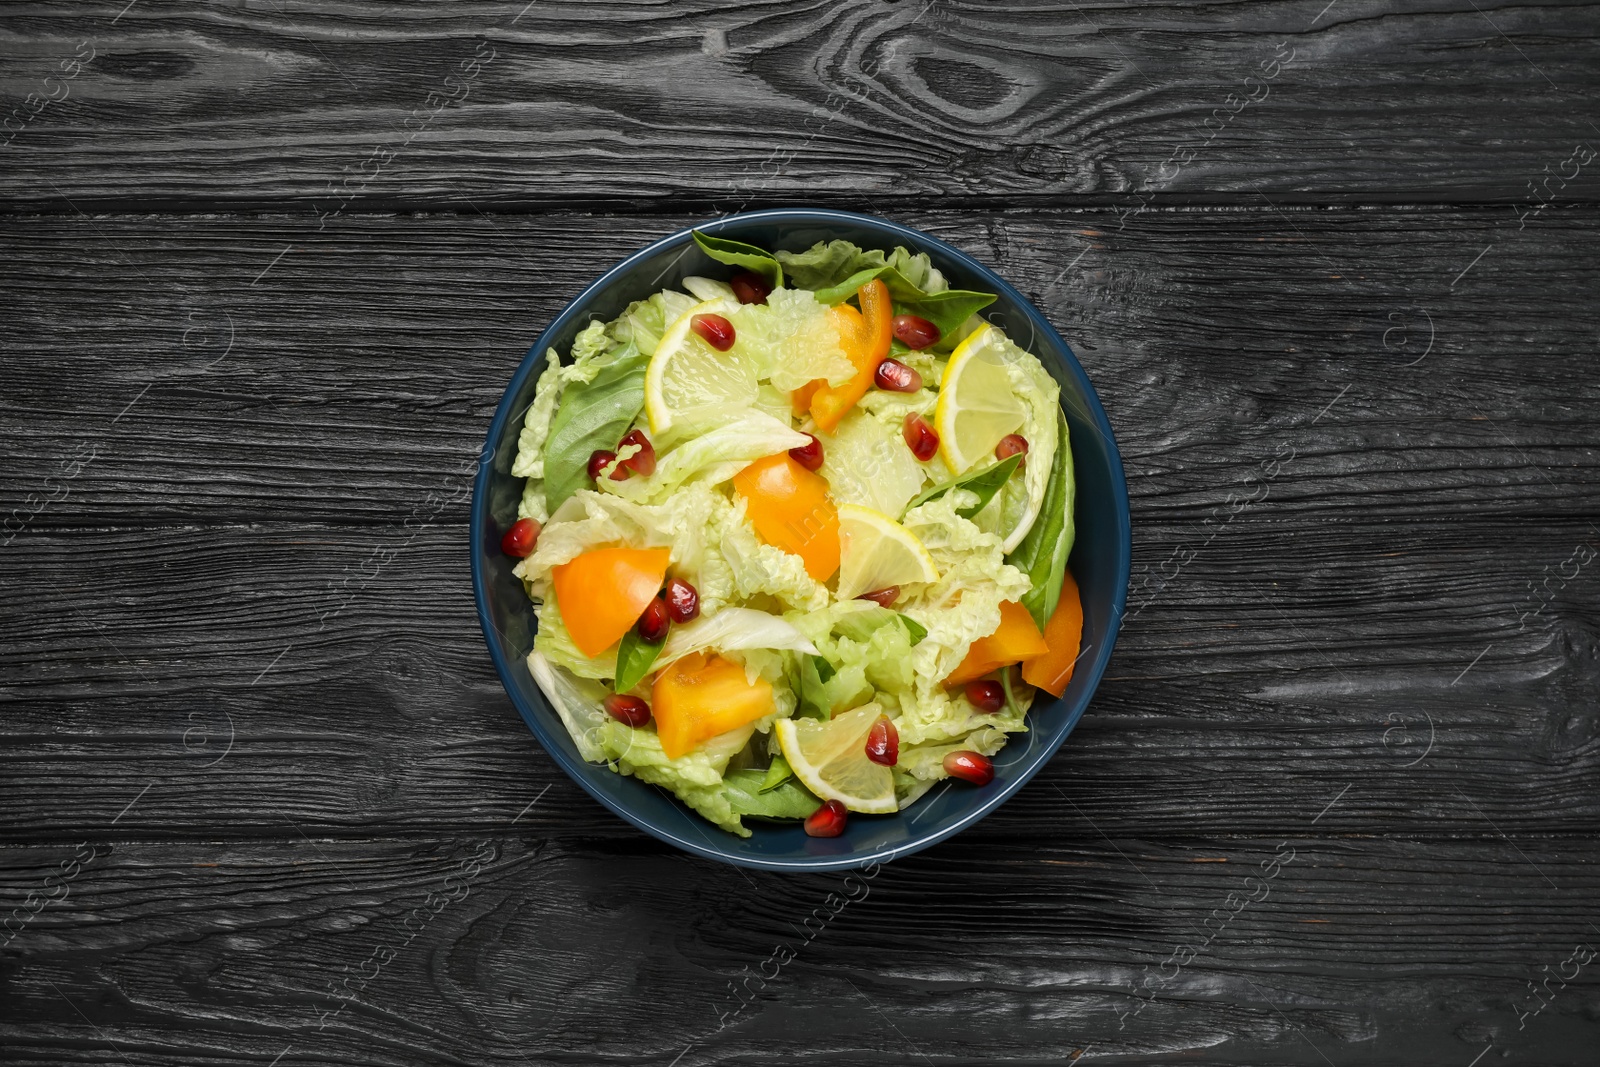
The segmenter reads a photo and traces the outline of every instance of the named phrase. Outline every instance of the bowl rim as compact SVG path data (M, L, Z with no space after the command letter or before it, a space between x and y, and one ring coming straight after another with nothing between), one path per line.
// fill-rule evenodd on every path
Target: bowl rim
M469 529L471 574L479 625L504 692L532 733L565 774L601 804L630 825L691 854L751 869L814 872L856 869L920 851L954 835L983 818L1021 789L1055 754L1077 726L1099 686L1121 630L1131 569L1131 515L1120 449L1098 395L1071 347L1028 298L973 256L929 234L877 216L820 208L776 208L722 216L675 231L626 257L574 296L533 342L506 386L489 426L473 482ZM935 250L952 259L997 294L1008 297L1028 319L1031 327L1058 346L1064 370L1078 381L1087 416L1107 444L1118 539L1117 578L1112 605L1113 628L1088 666L1089 683L1057 735L1043 745L1002 789L982 796L972 809L946 824L935 824L912 842L856 854L783 859L746 855L710 842L685 839L643 820L593 786L547 731L545 722L520 697L510 675L511 663L494 639L498 631L489 614L485 588L485 552L479 550L488 514L488 488L496 442L503 436L515 399L539 364L545 342L585 312L586 305L639 263L680 245L692 245L695 230L708 234L754 222L823 224L844 222L887 233L918 250ZM729 846L747 839L730 836Z

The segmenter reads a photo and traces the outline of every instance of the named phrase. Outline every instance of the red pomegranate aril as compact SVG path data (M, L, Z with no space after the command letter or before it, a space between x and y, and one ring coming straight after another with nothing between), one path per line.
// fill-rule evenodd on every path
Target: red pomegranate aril
M886 608L891 606L899 596L901 590L897 585L883 588L858 595L855 599L872 601Z
M587 465L587 471L590 478L597 481L601 478L603 469L617 459L617 454L613 451L601 449L592 453ZM613 480L625 480L629 474L626 464L619 464L609 477Z
M667 582L665 593L666 610L673 623L686 623L698 617L700 610L698 593L693 584L675 577Z
M748 271L742 271L733 275L729 283L737 299L743 304L765 304L772 289L761 275Z
M507 531L502 538L501 547L505 555L517 558L524 558L532 553L541 530L540 523L530 518L518 519Z
M1005 705L1005 696L1003 686L999 682L991 680L979 680L968 683L965 688L965 696L978 710L991 714L1000 710Z
M716 350L726 352L731 348L735 341L736 336L734 327L728 319L720 315L709 313L695 315L691 321L691 329L708 344Z
M891 325L893 336L912 350L922 350L938 342L941 336L939 328L932 322L919 316L908 314L894 316Z
M789 455L802 466L808 470L816 472L822 465L824 456L823 447L819 439L814 435L807 433L803 435L809 439L807 444L789 450Z
M618 452L629 445L637 445L639 450L622 462L622 466L626 467L643 476L648 476L654 473L656 465L656 455L653 445L642 430L634 429L624 436L619 443Z
M908 413L904 421L903 434L907 446L919 461L926 462L932 459L939 449L939 435L921 414L913 411Z
M986 785L993 780L994 774L992 762L988 757L976 752L962 750L948 753L943 759L943 766L947 773L978 786Z
M616 719L632 727L640 727L649 722L651 715L650 706L642 699L634 696L619 694L611 694L604 698L603 705L607 713Z
M872 762L885 766L894 766L898 759L899 743L898 732L892 721L884 716L880 716L873 724L869 731L865 745L865 753Z
M1028 442L1022 435L1013 433L1007 435L1000 440L995 449L996 458L1002 461L1014 455L1026 455L1029 450Z
M878 387L887 391L913 393L922 389L922 378L920 372L895 359L884 359L875 370L874 381Z
M840 801L831 798L804 820L804 828L806 835L814 837L836 837L843 833L848 819L848 811Z
M640 639L649 644L658 644L665 640L670 626L670 618L667 606L662 597L658 596L651 600L639 617L637 624L637 631Z

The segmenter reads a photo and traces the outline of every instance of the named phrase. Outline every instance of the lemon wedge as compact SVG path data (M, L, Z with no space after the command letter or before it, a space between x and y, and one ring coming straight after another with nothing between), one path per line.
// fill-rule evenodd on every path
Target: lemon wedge
M690 308L666 329L647 368L645 383L645 411L653 434L663 434L679 422L695 421L710 415L753 405L758 395L757 367L741 354L737 344L726 353L715 350L690 328L696 315L714 314L729 318L737 313L741 305L731 297L706 300Z
M993 458L994 450L1002 438L1018 429L1027 418L1027 406L1018 395L1005 366L1017 350L1000 330L990 325L975 331L954 350L946 366L940 386L934 421L940 440L940 453L953 473L960 475L979 463Z
M848 810L876 814L891 813L898 810L891 769L870 760L866 753L866 740L873 724L883 712L878 704L870 703L824 722L812 719L784 719L776 721L775 730L783 755L800 781L818 797L840 801Z
M840 565L836 597L841 600L853 599L863 593L893 586L938 581L939 573L932 557L918 538L898 522L881 512L854 504L841 504L838 508L840 547Z

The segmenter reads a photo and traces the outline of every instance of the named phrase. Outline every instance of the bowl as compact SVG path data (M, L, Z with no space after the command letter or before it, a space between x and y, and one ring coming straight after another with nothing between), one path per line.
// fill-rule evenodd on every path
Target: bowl
M799 825L750 821L753 836L742 839L705 822L665 790L584 761L526 666L535 628L534 610L498 542L515 518L524 480L510 476L521 423L547 349L567 352L577 332L595 318L612 319L626 306L690 275L725 276L729 268L702 254L688 229L665 238L627 258L581 292L534 342L510 381L494 416L474 486L470 524L472 577L480 620L492 660L515 709L562 770L600 803L641 830L693 854L746 867L792 871L848 869L888 860L926 848L976 823L1011 797L1051 758L1081 718L1111 656L1126 598L1131 546L1129 507L1120 455L1097 394L1067 344L1020 293L975 259L938 239L884 219L832 210L780 209L733 215L701 223L700 231L775 249L802 250L821 240L843 238L865 248L903 246L926 253L952 286L995 293L999 299L982 314L1039 358L1059 383L1077 472L1076 539L1069 563L1083 596L1085 653L1061 699L1040 693L1029 713L1030 732L1016 735L994 758L995 780L978 789L957 781L934 789L905 811L889 816L857 816L840 838L808 838Z

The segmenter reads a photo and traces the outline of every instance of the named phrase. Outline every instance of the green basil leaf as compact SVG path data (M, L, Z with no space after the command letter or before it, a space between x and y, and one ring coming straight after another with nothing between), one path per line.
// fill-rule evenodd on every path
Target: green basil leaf
M933 322L940 329L941 339L998 298L994 294L952 289L930 294L918 283L928 281L931 268L926 258L898 248L887 256L880 249L863 250L848 241L834 240L797 253L780 251L775 256L787 267L792 285L812 290L817 301L834 306L852 297L860 287L875 279L882 279L888 288L896 313L914 314Z
M588 485L587 462L596 449L614 450L642 409L644 401L644 382L649 360L631 343L618 349L611 361L602 366L590 382L572 382L563 390L546 445L544 492L551 514L572 494Z
M830 286L813 291L813 295L819 302L830 306L839 304L853 296L864 285L893 271L892 267L878 266L863 269Z
M860 287L877 278L882 278L890 290L894 314L911 314L927 319L938 328L942 339L997 299L996 295L964 290L948 290L936 293L925 293L904 279L893 267L885 266L865 269L828 288L816 290L813 294L820 303L836 305L854 296Z
M640 683L649 671L665 643L650 644L640 639L636 628L630 628L621 639L617 656L617 670L614 686L616 693L627 693Z
M784 284L783 270L778 260L769 252L757 246L734 240L706 235L694 230L693 236L696 243L707 255L721 263L750 270L763 276L767 282L775 288L781 288Z
M739 815L770 819L804 819L820 807L823 803L795 780L791 779L776 787L764 791L761 787L767 773L759 768L750 768L727 772L723 777L722 790L733 812Z
M1075 484L1068 426L1064 415L1059 415L1058 446L1040 513L1028 533L1006 560L1028 575L1032 587L1021 599L1042 632L1059 599L1067 561L1075 536L1073 509L1075 502Z
M931 487L915 497L907 507L906 512L929 501L942 496L953 489L960 488L976 493L979 499L977 504L956 510L961 517L970 519L985 507L1007 482L1024 458L1018 453L987 468L970 472L953 480Z
M905 614L899 614L898 617L906 629L912 646L914 647L927 637L928 630L915 620Z
M759 792L765 793L780 786L785 782L793 778L793 772L790 766L782 755L774 756L760 785Z
M948 290L915 298L895 298L894 303L895 314L911 314L927 319L939 328L942 339L967 321L970 317L993 303L998 298L993 294L961 290Z

